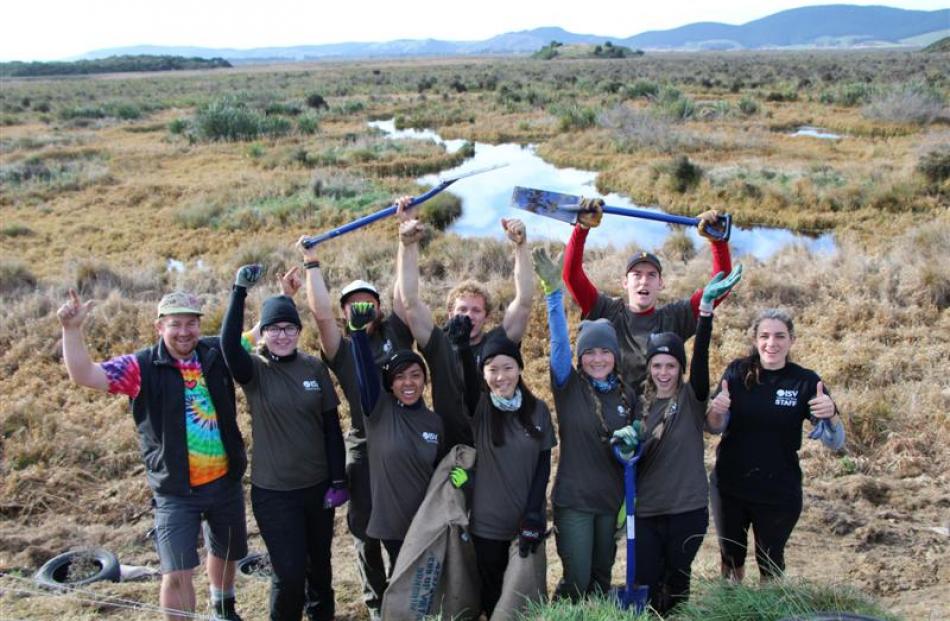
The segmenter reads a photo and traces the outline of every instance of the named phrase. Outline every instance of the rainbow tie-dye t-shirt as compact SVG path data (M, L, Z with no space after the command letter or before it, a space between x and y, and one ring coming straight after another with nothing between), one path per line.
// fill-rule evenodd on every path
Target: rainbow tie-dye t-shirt
M190 361L176 361L176 365L181 373L184 381L185 423L188 453L190 485L194 487L213 481L227 474L228 462L221 437L215 410L202 373L200 362L196 353ZM134 355L125 355L100 363L109 380L109 392L126 395L133 399L138 396L141 386L141 374L138 362Z

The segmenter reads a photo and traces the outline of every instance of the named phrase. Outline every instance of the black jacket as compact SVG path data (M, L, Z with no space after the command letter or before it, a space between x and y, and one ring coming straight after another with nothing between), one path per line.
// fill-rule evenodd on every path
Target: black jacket
M138 432L141 452L149 485L157 494L188 495L190 491L188 454L185 424L184 382L175 360L167 351L163 342L159 341L157 345L135 352L141 374L141 387L138 396L131 400L131 409ZM196 349L205 381L213 403L223 444L228 460L228 478L240 480L246 468L247 462L244 442L236 421L236 405L234 384L225 363L217 336L200 339Z

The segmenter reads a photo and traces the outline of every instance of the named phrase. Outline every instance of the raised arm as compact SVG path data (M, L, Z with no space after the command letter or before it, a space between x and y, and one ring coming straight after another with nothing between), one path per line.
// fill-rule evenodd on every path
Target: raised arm
M697 398L701 401L706 401L709 396L709 377L708 360L715 300L725 296L742 278L742 266L740 265L727 276L719 271L702 290L694 347L694 351L690 367L690 383Z
M598 292L595 286L591 283L583 269L583 255L585 242L590 228L598 226L602 218L603 201L599 199L583 199L582 204L583 210L579 215L564 252L563 278L569 292L581 308L582 316L586 316L592 309L596 301Z
M375 362L371 346L365 329L374 320L376 311L375 306L369 302L354 302L350 310L350 345L353 349L360 394L360 398L364 416L370 418L382 392L382 379L378 368Z
M230 301L221 330L221 344L226 364L237 382L243 384L250 382L253 376L253 363L250 355L242 343L242 335L245 304L248 289L254 286L262 276L263 271L260 265L245 265L238 269L231 295Z
M533 276L530 264L529 250L526 241L526 233L525 226L521 220L515 219L502 219L501 224L514 247L515 251L514 263L515 297L507 308L502 323L505 333L510 340L517 343L521 341L527 328L533 301L534 289Z
M57 315L62 327L63 354L64 362L71 380L82 386L104 391L109 390L109 380L107 374L101 366L91 360L82 331L82 326L94 304L93 300L82 302L77 292L71 289L67 301L57 310Z
M427 347L434 325L431 309L421 301L419 290L419 244L424 232L423 224L414 218L401 223L399 231L400 235L400 242L397 254L397 291L402 298L401 302L405 315L404 320L409 327L413 337L420 349Z
M315 320L320 337L321 347L327 359L331 360L335 358L342 341L342 333L335 317L332 303L322 275L320 263L317 257L316 247L305 248L303 242L305 236L300 238L297 245L303 257L306 274L306 285L308 306Z
M697 227L700 235L707 238L710 242L712 261L711 275L714 276L720 272L726 274L730 273L732 269L730 250L727 241L719 240L712 237L707 230L708 226L716 224L720 213L716 210L708 210L698 215L699 221ZM695 316L699 318L699 306L703 293L703 289L698 289L692 296L690 301ZM713 301L715 307L728 296L728 290L718 298Z
M566 316L563 306L563 288L560 274L562 270L560 266L551 260L544 248L539 247L534 250L532 254L534 269L545 294L550 341L550 363L556 387L563 387L570 376L572 356L569 339L569 334Z

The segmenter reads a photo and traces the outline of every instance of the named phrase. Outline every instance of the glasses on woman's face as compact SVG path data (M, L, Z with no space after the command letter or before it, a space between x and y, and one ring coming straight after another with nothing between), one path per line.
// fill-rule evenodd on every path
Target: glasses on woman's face
M282 333L288 337L294 337L298 335L300 331L299 327L295 325L280 326L276 325L269 325L263 330L266 335L273 337L277 337Z

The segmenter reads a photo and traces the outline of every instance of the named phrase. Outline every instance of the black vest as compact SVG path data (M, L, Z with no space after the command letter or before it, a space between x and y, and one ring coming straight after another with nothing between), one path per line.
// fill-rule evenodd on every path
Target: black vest
M131 400L131 410L138 431L141 454L145 465L148 483L155 492L163 494L186 495L190 493L188 453L185 423L184 382L180 371L162 342L135 353L141 373L141 387L138 396ZM196 349L204 377L216 414L221 437L228 460L228 478L240 481L247 464L244 442L237 424L234 383L226 366L217 337L201 338Z

